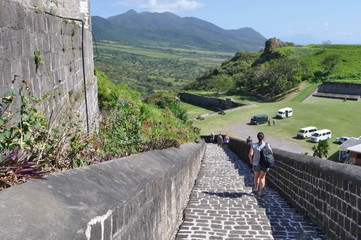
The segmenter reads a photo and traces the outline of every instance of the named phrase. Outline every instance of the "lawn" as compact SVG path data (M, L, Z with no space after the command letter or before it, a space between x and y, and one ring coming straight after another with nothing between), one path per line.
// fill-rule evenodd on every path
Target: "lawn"
M266 103L255 102L254 105L241 109L228 112L225 116L217 115L208 117L203 121L195 121L194 126L201 128L201 134L208 134L217 129L224 128L229 125L239 122L243 122L247 123L253 115L262 114L268 114L271 118L274 117L278 109L285 107L292 107L294 112L293 117L286 119L276 120L276 127L270 127L266 124L255 126L258 131L262 131L273 137L298 143L302 146L311 150L315 144L308 141L295 138L297 131L300 127L314 126L320 129L326 128L332 130L332 137L330 142L329 140L330 148L329 156L336 154L330 158L335 159L339 144L333 143L336 137L343 136L348 136L357 137L361 136L361 126L360 122L361 112L361 101L345 101L338 99L321 98L313 97L302 103L302 101L314 88L314 86L306 84L302 86L299 92L294 92L283 100L278 102Z
M181 106L185 109L187 110L188 116L190 118L192 118L201 115L211 113L213 113L213 111L198 107L194 105L182 102L181 101Z

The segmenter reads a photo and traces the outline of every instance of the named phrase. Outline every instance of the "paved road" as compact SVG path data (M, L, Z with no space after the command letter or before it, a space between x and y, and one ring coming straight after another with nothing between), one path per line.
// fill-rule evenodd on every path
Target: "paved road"
M316 225L307 217L299 214L274 190L266 187L266 196L261 198L251 193L253 175L249 167L244 162L240 161L236 155L228 149L224 150L215 144L207 144L206 152L198 178L191 194L191 198L185 212L185 218L175 238L177 240L218 239L216 240L265 239L301 239L305 240L312 239L328 239Z

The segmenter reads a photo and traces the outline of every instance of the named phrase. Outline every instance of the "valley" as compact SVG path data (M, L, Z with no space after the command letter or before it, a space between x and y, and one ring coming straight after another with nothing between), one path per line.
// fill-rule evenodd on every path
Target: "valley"
M104 40L98 42L94 45L95 65L96 69L105 72L109 78L118 84L124 83L128 84L130 88L140 92L145 96L159 90L178 90L195 79L197 75L213 67L219 66L223 62L232 57L234 53L189 49L175 48L160 46L156 47L123 45L117 42Z

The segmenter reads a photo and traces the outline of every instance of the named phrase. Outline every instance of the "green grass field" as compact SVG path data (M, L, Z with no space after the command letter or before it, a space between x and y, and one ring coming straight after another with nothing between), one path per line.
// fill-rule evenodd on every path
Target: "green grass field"
M262 131L273 137L297 143L303 147L310 149L315 145L307 140L301 140L295 138L298 129L302 127L314 126L320 129L326 128L332 130L332 137L330 142L330 150L329 154L331 159L337 158L337 152L339 144L333 143L336 137L345 136L357 137L361 136L361 126L360 122L361 114L361 101L344 101L340 99L319 98L313 97L302 103L301 101L314 89L315 85L307 84L303 84L298 92L294 92L281 101L278 102L266 103L255 102L252 106L229 112L224 116L220 115L216 115L208 117L203 121L195 121L194 126L201 128L201 134L208 134L217 129L224 128L228 125L240 122L248 123L253 115L262 114L268 114L271 118L274 117L278 109L285 107L292 107L294 111L293 117L286 119L276 120L276 127L270 127L266 124L255 126L258 131ZM194 113L197 110L193 109ZM194 106L192 108L198 108Z
M328 81L347 82L360 82L361 78L360 67L361 69L361 45L341 45L333 44L328 46L322 45L313 45L281 48L276 50L283 54L296 59L303 63L305 67L313 72L323 69L320 64L325 57L333 55L337 57L338 61L336 66L328 77Z
M198 107L194 105L182 102L181 101L181 106L187 110L188 116L190 118L192 118L201 115L206 114L214 112L213 111Z

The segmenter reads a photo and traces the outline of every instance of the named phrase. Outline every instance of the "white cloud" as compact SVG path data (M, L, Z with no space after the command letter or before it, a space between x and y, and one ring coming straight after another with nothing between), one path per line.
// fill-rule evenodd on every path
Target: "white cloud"
M324 30L328 31L332 25L332 24L328 22L324 22L321 24Z
M341 32L335 32L336 35L345 36L355 36L355 34L351 32L348 32L345 31Z
M308 26L304 28L306 29L305 30L310 32L314 32L315 30L313 26Z
M204 4L197 1L191 0L123 0L118 2L119 4L124 5L131 6L135 6L138 8L144 9L148 11L155 12L172 12L174 13L181 12L190 10L194 10L200 8L204 6Z

